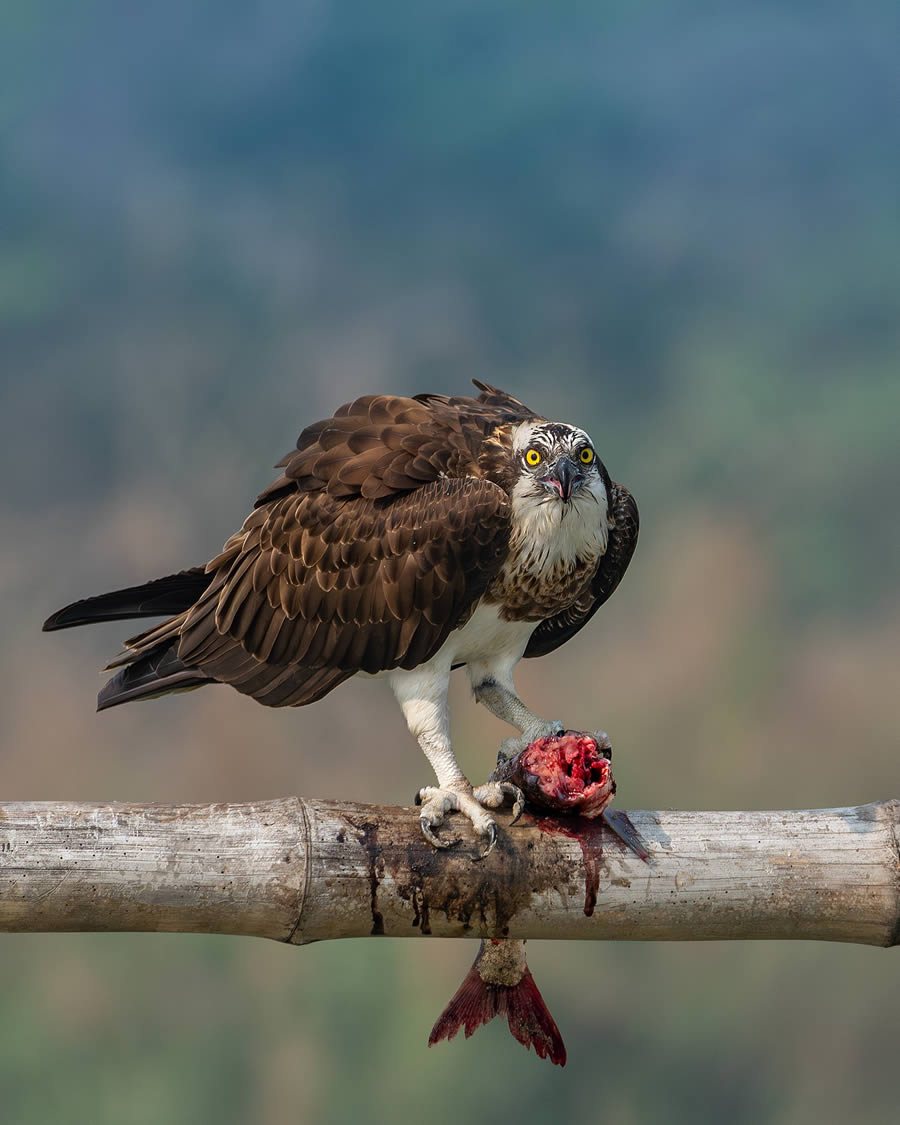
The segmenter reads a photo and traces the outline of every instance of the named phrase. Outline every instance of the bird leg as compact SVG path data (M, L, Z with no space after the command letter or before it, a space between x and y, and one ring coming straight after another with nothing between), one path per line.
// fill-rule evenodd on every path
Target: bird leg
M565 728L561 720L547 721L534 714L521 700L516 692L510 670L489 672L479 665L470 665L470 676L476 701L483 704L497 717L515 727L521 732L521 736L506 738L501 744L498 755L498 761L513 757L535 741L544 737L560 734Z
M447 691L449 680L449 667L445 677L436 676L425 679L408 674L394 675L392 685L410 729L434 769L438 784L421 788L416 794L415 803L421 807L420 822L425 839L437 848L447 848L459 843L459 838L442 839L434 831L441 826L450 811L459 811L471 821L476 832L483 840L482 859L493 849L497 836L496 823L483 806L498 807L506 798L502 793L499 801L487 800L482 802L479 795L485 787L474 790L457 763L451 746ZM495 797L494 788L489 786L491 791L484 796ZM507 790L515 790L514 786L508 785Z
M493 714L521 731L521 736L504 739L498 753L498 763L512 758L538 739L564 731L563 722L543 720L532 712L519 698L512 678L512 666L491 666L486 663L472 662L469 666L469 675L476 701L485 705ZM513 807L513 824L524 810L525 798L521 789L510 782L493 780L493 778L475 790L475 795L481 804L494 808L510 803Z
M498 766L512 759L538 740L549 736L554 737L564 732L566 728L561 721L547 721L534 714L519 698L513 682L511 668L487 670L486 666L474 664L470 666L470 676L476 701L484 704L494 715L522 731L521 736L504 739L500 744L497 760ZM612 748L607 733L599 730L590 732L606 758L612 759ZM492 781L489 785L499 784Z

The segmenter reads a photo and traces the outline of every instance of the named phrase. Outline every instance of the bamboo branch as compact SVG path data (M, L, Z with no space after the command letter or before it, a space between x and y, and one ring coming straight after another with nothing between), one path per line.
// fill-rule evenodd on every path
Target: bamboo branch
M454 816L446 828L464 837L458 848L437 853L421 838L417 810L291 798L248 804L176 805L21 802L0 804L0 931L175 931L251 935L296 943L363 935L658 940L777 938L833 940L887 946L900 942L900 800L848 808L773 812L631 812L633 822L649 845L651 864L638 859L600 822L526 817L511 829L501 817L501 836L493 853L481 863L469 824Z

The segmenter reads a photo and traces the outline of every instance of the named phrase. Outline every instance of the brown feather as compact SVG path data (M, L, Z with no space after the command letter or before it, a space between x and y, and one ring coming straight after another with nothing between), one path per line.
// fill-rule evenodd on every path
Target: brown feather
M278 463L283 471L262 494L242 527L205 569L213 578L194 606L136 639L134 660L154 636L178 640L178 658L207 677L225 682L271 706L300 705L319 698L356 670L376 672L400 666L410 668L428 659L467 616L499 568L509 541L508 446L503 439L513 424L535 416L527 407L494 388L479 385L479 397L366 395L339 408L332 417L305 427L295 449Z

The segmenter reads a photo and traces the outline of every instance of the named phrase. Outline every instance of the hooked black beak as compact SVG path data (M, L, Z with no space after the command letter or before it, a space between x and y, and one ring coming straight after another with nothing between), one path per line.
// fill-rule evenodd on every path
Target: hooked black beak
M579 467L568 456L560 458L545 477L540 482L550 489L556 491L560 499L567 502L583 483L585 478Z

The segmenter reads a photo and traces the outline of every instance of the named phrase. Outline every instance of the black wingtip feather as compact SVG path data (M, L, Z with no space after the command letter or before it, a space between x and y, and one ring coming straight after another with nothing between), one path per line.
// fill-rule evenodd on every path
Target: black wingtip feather
M170 694L192 690L217 681L194 672L187 672L148 684L140 684L133 687L129 687L122 672L116 675L98 692L96 711L101 712L128 702L158 698Z
M204 592L213 576L200 567L187 570L139 585L79 600L68 605L50 615L42 625L42 631L49 632L89 624L154 616L172 616L189 608Z
M83 599L66 606L52 614L42 623L42 632L50 632L75 626L88 621L82 618L79 612L79 608L84 606L91 599Z
M176 655L174 645L164 642L124 667L106 683L98 694L97 712L134 700L155 698L174 692L190 690L215 681L196 669L187 667Z

